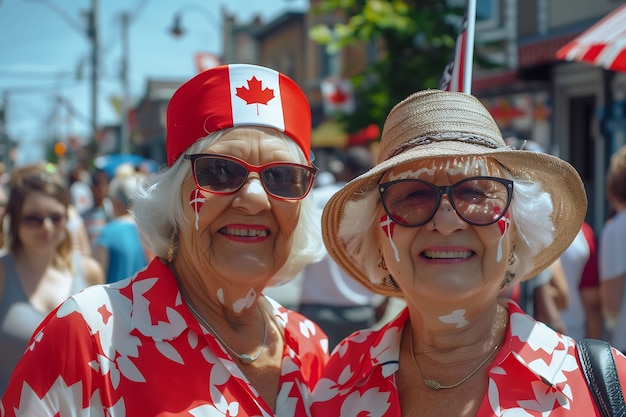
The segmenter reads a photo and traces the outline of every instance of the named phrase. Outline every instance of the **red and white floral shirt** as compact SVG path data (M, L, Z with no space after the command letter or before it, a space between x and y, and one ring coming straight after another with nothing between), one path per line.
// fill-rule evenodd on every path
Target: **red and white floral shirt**
M527 315L514 302L509 301L508 307L510 318L505 344L501 347L488 371L489 385L478 411L477 417L506 416L533 417L586 417L599 416L578 362L574 339L558 333ZM314 389L310 415L314 417L351 417L365 415L372 417L394 417L402 415L395 378L395 374L399 368L399 351L402 329L409 317L406 309L380 330L368 330L355 333L335 348L321 378ZM626 388L626 357L613 348L615 360L621 380L622 389Z
M327 338L314 323L295 312L289 311L271 300L275 322L284 329L285 346L281 368L280 384L275 413L270 409L224 349L210 333L205 333L181 299L175 278L171 271L157 259L134 278L106 286L91 287L70 298L50 314L35 332L23 357L17 366L0 405L0 416L138 416L305 416L311 389L319 378L328 357Z

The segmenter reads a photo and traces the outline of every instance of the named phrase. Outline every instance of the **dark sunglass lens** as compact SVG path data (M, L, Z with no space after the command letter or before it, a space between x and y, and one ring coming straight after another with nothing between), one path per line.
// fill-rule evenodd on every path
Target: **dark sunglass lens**
M54 225L57 225L61 223L65 218L65 216L58 214L53 214L48 217Z
M58 226L62 222L65 220L65 216L61 214L52 214L48 216L28 215L22 217L22 223L29 227L39 227L43 225L46 219L49 219L54 226Z
M457 183L454 188L453 197L458 214L468 222L479 225L487 225L493 223L501 218L505 213L509 199L509 191L506 185L496 180L482 178L484 179L474 179Z
M304 196L309 189L313 176L312 172L305 168L292 165L277 165L266 168L262 172L262 181L267 191L276 196L287 198L300 198Z
M438 191L431 186L421 181L408 180L404 181L401 180L386 186L383 192L383 203L387 213L393 220L399 223L413 226L425 223L432 215L436 207Z
M196 179L199 186L210 191L221 192L228 192L236 190L244 183L247 177L248 173L247 169L242 165L234 161L226 159L214 157L202 157L195 160L195 169Z

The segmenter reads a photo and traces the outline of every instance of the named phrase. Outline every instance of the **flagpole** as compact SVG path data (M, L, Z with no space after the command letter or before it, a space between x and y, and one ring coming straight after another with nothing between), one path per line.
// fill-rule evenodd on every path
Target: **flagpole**
M473 63L474 41L476 14L476 0L468 0L467 19L467 39L465 51L465 57L464 61L465 67L463 73L463 92L467 94L471 94L471 87Z

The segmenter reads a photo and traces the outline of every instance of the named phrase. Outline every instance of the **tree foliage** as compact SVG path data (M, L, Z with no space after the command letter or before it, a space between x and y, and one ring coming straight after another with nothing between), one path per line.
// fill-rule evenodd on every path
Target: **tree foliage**
M429 88L437 88L444 69L450 58L464 10L451 8L442 0L323 0L311 10L316 15L337 15L337 11L346 18L331 25L323 23L312 26L310 36L315 42L325 45L329 53L335 53L350 45L375 45L380 51L379 57L362 72L351 77L357 105L354 114L340 116L339 122L343 122L348 132L355 132L373 122L381 128L388 113L393 106L413 92Z

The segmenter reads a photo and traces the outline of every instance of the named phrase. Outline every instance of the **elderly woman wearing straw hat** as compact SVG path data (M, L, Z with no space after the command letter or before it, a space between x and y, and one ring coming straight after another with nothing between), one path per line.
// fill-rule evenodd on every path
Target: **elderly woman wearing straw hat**
M357 415L384 416L588 416L597 415L591 395L576 358L577 343L525 314L515 303L497 298L502 288L535 275L554 262L576 236L585 215L586 197L582 182L573 167L556 157L507 148L492 117L476 98L462 93L428 90L411 95L391 111L384 126L378 162L374 168L350 182L330 199L324 210L322 229L329 254L355 279L378 294L405 297L407 308L381 329L360 331L347 338L335 349L314 391L311 409L312 416L353 416ZM626 357L613 350L620 374L626 376Z
M179 87L168 105L166 148L169 168L150 179L152 183L134 202L134 215L149 248L158 257L133 277L110 285L94 287L70 298L45 319L17 367L0 406L1 415L67 416L71 415L142 416L189 415L204 416L302 416L311 391L327 359L327 339L318 327L296 312L289 311L262 294L265 286L292 278L304 265L325 255L319 228L319 212L309 194L316 171L310 160L311 113L305 95L293 81L272 69L249 65L227 65L205 71Z

